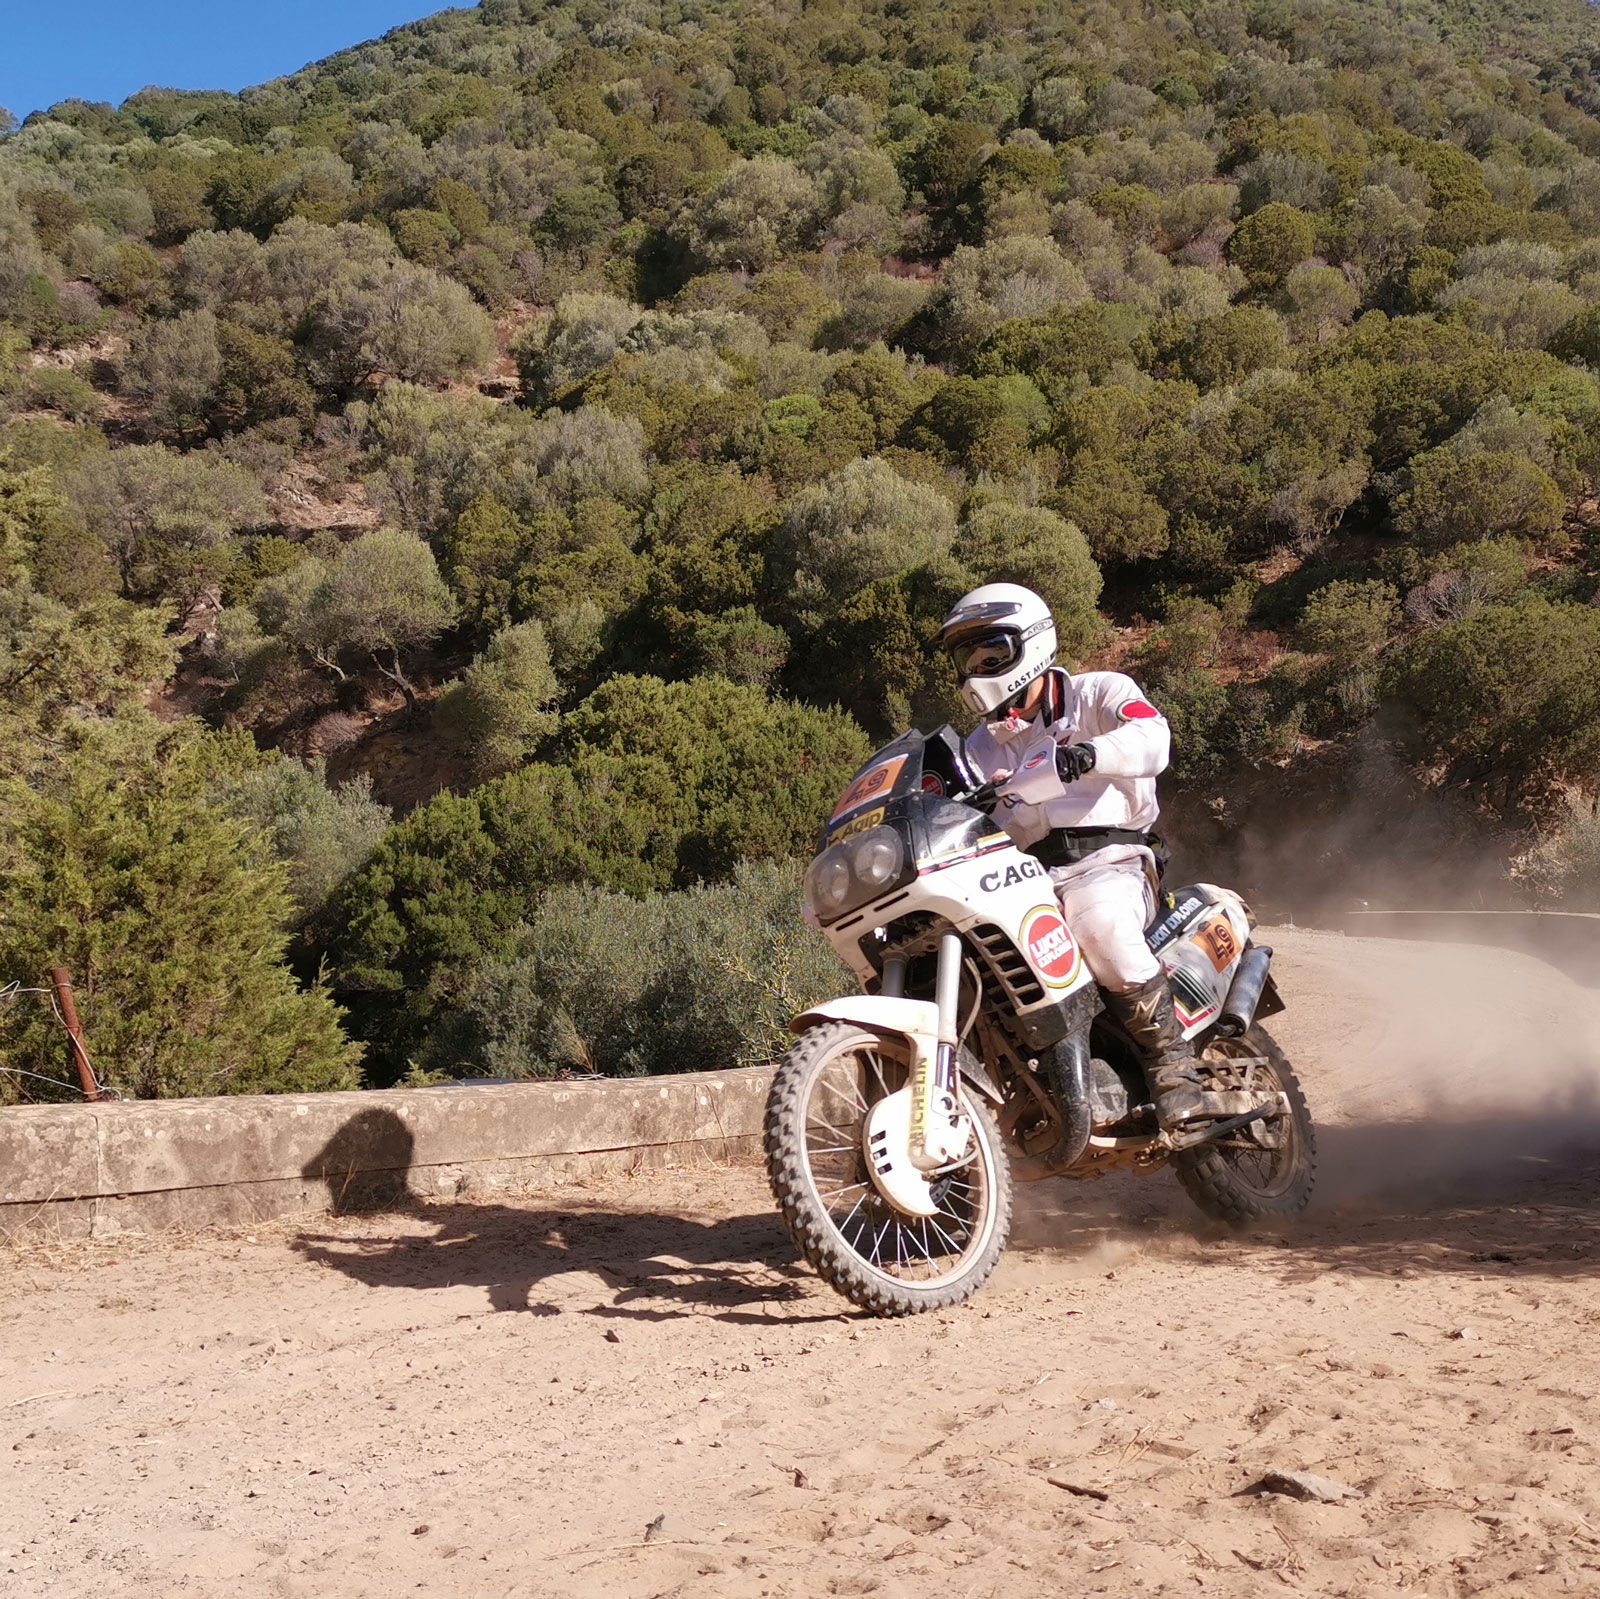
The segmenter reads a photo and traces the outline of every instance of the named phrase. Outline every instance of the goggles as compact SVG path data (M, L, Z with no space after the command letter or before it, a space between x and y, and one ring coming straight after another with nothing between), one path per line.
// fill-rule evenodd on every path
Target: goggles
M959 679L963 682L972 677L990 677L1002 674L1017 664L1022 655L1023 641L1016 629L990 631L951 643L949 651Z

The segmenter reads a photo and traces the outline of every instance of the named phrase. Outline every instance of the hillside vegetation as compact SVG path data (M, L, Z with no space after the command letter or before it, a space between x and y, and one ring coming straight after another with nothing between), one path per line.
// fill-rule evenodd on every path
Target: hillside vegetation
M241 95L144 90L118 108L69 100L0 139L0 982L72 966L95 1052L113 1079L138 1094L328 1087L445 1071L692 1068L763 1049L786 1008L835 981L828 956L794 919L795 867L831 797L873 742L905 723L956 719L951 674L926 646L948 603L979 580L1019 579L1050 598L1074 658L1136 671L1176 724L1176 785L1222 809L1239 774L1385 758L1500 829L1524 892L1584 905L1600 890L1600 517L1600 30L1581 0L1522 6L1480 0L886 4L487 2L420 22ZM60 1034L47 1009L0 1001L0 1065L57 1076ZM52 1090L0 1072L0 1099Z

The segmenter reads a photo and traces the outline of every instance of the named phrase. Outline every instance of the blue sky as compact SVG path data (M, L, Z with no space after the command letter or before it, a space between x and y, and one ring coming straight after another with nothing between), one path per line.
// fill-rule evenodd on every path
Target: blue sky
M60 100L73 97L118 103L146 85L191 89L216 88L234 90L291 72L309 62L441 9L445 0L194 0L0 0L0 104L19 119Z

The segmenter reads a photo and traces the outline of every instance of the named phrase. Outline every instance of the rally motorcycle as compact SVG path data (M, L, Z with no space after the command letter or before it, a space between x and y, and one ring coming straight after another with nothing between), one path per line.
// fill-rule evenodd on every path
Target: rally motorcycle
M1296 1075L1259 1020L1284 1008L1270 974L1271 947L1252 943L1252 917L1237 893L1200 883L1166 894L1145 938L1168 972L1178 1018L1195 1047L1209 1114L1170 1133L1158 1127L1137 1048L1107 1009L1063 918L1046 869L995 825L996 809L1061 793L1053 762L1041 761L998 788L976 775L948 726L928 735L910 731L872 755L837 802L805 877L806 910L861 981L864 992L815 1006L793 1019L797 1040L778 1067L767 1107L763 1142L773 1190L796 1248L845 1298L880 1316L904 1316L968 1299L992 1273L1009 1237L1013 1180L1097 1177L1118 1168L1146 1174L1168 1165L1202 1212L1235 1226L1298 1213L1310 1199L1315 1157L1313 1125Z

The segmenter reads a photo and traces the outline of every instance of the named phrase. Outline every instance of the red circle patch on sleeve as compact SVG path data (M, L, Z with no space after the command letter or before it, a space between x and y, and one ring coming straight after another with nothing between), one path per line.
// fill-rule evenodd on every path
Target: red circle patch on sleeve
M1117 713L1121 719L1126 720L1158 718L1160 714L1158 710L1146 700L1136 699L1124 704Z

